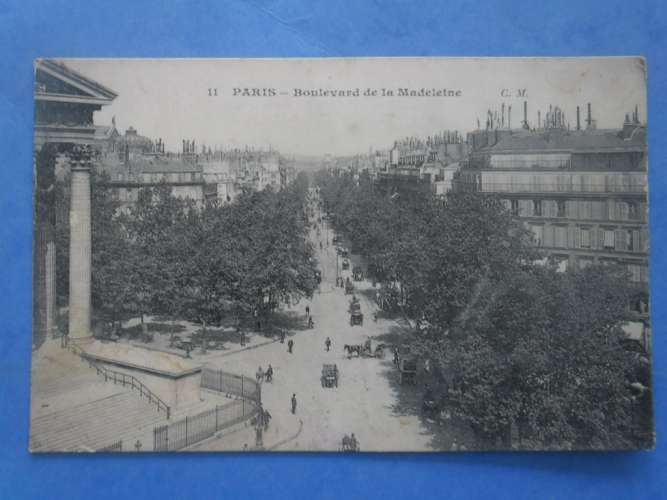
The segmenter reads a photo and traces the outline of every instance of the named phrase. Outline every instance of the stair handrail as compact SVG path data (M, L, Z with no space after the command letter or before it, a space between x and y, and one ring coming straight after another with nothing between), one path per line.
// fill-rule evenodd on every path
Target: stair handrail
M116 383L119 379L123 386L128 385L133 389L138 389L140 393L140 397L147 396L150 405L155 403L159 412L161 408L165 411L167 420L169 420L171 412L169 406L156 394L138 379L132 375L114 370L106 367L99 363L89 355L79 346L75 342L69 341L66 346L70 351L88 363L90 367L95 368L96 374L101 375L105 378L105 382L111 379Z

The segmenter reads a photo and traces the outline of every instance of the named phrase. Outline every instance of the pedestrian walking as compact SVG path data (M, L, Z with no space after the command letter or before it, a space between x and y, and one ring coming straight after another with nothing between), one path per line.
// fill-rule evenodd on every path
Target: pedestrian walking
M269 424L270 420L272 417L268 410L264 410L263 413L263 419L264 431L268 431Z
M356 438L354 433L352 433L350 437L350 443L351 451L358 451L358 442Z
M295 414L297 405L297 401L295 393L292 395L291 402L291 410L292 414Z
M257 424L256 429L256 445L255 445L257 449L262 449L263 447L263 426Z
M331 340L328 336L325 341L325 347L327 352L331 351L330 350L331 342Z
M306 316L309 317L310 317L310 310L309 305L306 305L305 312L306 310Z
M265 373L265 378L266 382L272 382L273 373L273 369L270 363Z
M284 343L286 334L284 330L281 330L280 337L280 342L281 344Z
M288 342L288 351L291 355L293 349L294 343L294 342L291 338Z
M264 374L263 370L261 366L259 366L257 371L256 374L256 380L258 384L262 382L264 378Z

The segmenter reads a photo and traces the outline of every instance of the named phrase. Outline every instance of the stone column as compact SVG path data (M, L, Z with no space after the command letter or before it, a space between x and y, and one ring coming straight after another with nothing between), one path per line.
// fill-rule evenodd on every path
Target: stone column
M48 338L52 336L56 329L55 274L55 178L54 174L56 150L53 146L46 144L35 151L34 176L34 212L33 235L33 345L36 349Z
M54 241L48 241L46 249L45 277L46 299L46 322L45 326L47 336L51 338L55 337L57 330L57 324L56 320L57 316L56 307L56 246Z
M72 166L71 173L70 233L69 278L69 336L73 339L91 337L91 211L90 167L86 164Z

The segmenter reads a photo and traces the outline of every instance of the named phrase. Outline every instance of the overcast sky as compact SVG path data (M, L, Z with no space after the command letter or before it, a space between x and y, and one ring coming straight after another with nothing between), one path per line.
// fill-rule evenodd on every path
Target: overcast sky
M584 121L586 103L590 102L599 128L620 128L626 112L631 112L637 103L642 123L646 120L645 66L639 58L559 59L442 59L398 58L394 59L172 60L63 60L67 65L116 92L118 96L114 102L95 115L96 125L109 125L114 115L121 134L130 124L142 135L165 140L167 150L180 151L182 138L189 138L214 147L271 146L283 153L315 155L326 154L347 155L390 146L395 139L411 135L424 136L446 129L465 132L476 128L478 117L484 127L487 108L500 110L501 103L512 106L512 128L519 127L523 112L523 98L517 95L517 89L526 89L529 122L536 127L538 108L544 113L550 104L561 106L571 126L575 126L577 105L581 106ZM461 90L461 97L293 97L294 89L361 90L407 88L417 90L423 88ZM234 88L275 89L278 95L270 97L233 96ZM500 92L506 88L513 96L503 98ZM209 96L209 89L217 89L217 96Z

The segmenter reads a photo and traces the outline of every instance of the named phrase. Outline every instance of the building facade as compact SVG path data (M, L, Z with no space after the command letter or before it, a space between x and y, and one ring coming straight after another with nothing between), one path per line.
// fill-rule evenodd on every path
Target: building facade
M97 160L95 149L97 128L94 122L94 112L111 103L117 96L115 92L56 61L43 59L35 61L34 72L34 199L33 250L33 345L38 348L48 338L58 333L56 303L56 172L59 163L65 163L71 174L69 214L70 223L69 250L69 333L72 338L90 336L90 276L91 264L90 215L90 172Z
M444 131L428 137L424 140L416 137L409 137L395 142L393 147L388 154L388 161L384 170L378 173L378 184L382 187L393 190L416 184L427 184L435 195L442 196L452 189L452 181L455 173L459 167L459 163L467 153L467 145L458 131Z
M564 113L557 107L550 108L535 130L528 127L526 118L522 129L500 128L488 123L486 129L473 132L467 137L472 151L454 182L458 189L498 195L511 213L520 219L533 234L535 244L564 268L575 266L581 268L593 263L617 263L627 267L631 281L646 286L648 279L648 250L646 128L639 120L637 110L626 117L621 129L597 130L589 106L586 128L581 127L578 107L576 126L572 131L566 124Z

